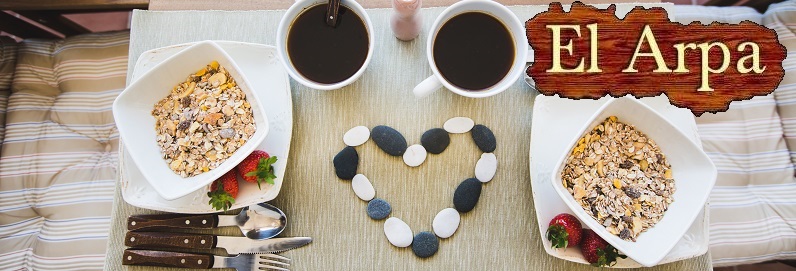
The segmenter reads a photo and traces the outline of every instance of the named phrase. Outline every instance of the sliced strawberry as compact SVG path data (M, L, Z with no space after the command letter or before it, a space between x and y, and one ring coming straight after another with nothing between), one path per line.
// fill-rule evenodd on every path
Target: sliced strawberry
M255 150L240 163L236 166L236 170L242 177L245 181L258 184L258 188L261 188L261 181L270 184L274 184L275 175L273 165L277 161L277 157L270 157L268 153L260 150Z
M211 184L211 191L207 193L207 194L210 199L208 203L216 210L228 210L232 205L234 203L239 191L238 182L234 171L229 171Z
M557 215L550 221L548 229L546 233L546 237L551 243L552 248L565 248L577 245L581 239L582 226L579 220L571 214L564 213Z

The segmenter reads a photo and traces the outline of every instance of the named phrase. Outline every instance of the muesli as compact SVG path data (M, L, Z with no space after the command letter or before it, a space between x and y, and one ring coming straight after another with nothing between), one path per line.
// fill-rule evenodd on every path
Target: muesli
M163 159L175 173L183 177L192 177L216 168L227 159L255 133L256 127L251 107L244 93L225 69L214 61L197 72L188 76L185 81L174 87L170 94L155 104L152 114L156 120L155 130Z
M562 175L563 184L581 206L610 232L625 240L635 241L639 234L654 226L662 218L672 201L675 188L671 167L655 142L633 126L618 121L615 116L611 116L598 125L579 140L566 160Z

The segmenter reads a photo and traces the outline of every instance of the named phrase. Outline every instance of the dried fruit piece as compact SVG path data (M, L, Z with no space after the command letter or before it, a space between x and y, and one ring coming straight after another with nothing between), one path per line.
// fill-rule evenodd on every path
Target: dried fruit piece
M218 120L222 117L223 117L223 114L221 113L212 113L207 115L206 115L204 119L204 122L211 125L216 125Z
M213 87L217 87L226 82L227 80L227 76L222 73L216 73L208 79L208 81Z

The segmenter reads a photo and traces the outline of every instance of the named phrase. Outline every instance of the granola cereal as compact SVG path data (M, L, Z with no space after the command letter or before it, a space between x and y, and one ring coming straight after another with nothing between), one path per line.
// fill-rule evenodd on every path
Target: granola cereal
M256 127L251 107L244 93L225 69L214 61L197 72L188 76L184 82L174 87L169 95L155 104L152 113L156 120L156 139L161 149L162 157L173 171L184 178L195 176L215 168L226 160L254 134Z
M625 240L635 241L639 234L654 226L661 219L671 203L675 188L671 167L655 142L633 126L619 122L615 116L611 116L597 126L579 140L568 157L561 176L563 184L585 211L598 221L611 233Z

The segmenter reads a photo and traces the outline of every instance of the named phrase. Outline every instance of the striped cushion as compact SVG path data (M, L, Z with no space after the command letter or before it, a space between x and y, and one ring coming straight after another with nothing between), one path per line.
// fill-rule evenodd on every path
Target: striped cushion
M118 137L111 111L112 102L125 85L129 33L124 32L81 35L57 41L28 40L21 43L11 94L8 105L6 136L0 156L0 253L0 270L101 270L104 262L116 174Z
M796 28L796 2L791 2L793 1L772 5L765 15L764 23L767 27L775 30L781 43L787 48L788 55L783 64L787 72L796 69L796 34L793 33ZM786 74L778 89L774 93L784 130L785 139L789 149L792 162L796 164L796 76Z
M8 97L10 94L10 89L14 73L17 51L16 41L8 37L0 36L0 150L2 150L2 143L4 139L5 131L5 117L7 106Z
M710 249L714 266L725 266L760 262L770 260L796 257L796 202L793 198L796 193L796 184L794 180L794 167L783 135L787 129L783 127L777 105L778 96L782 89L778 89L774 94L749 100L731 103L729 111L717 114L707 114L697 118L698 130L705 150L718 168L718 179L710 197ZM761 15L753 9L744 7L708 7L676 6L675 18L683 24L697 20L707 24L713 21L735 23L745 20L762 23L772 16L771 12ZM791 68L786 67L786 81L795 78Z

